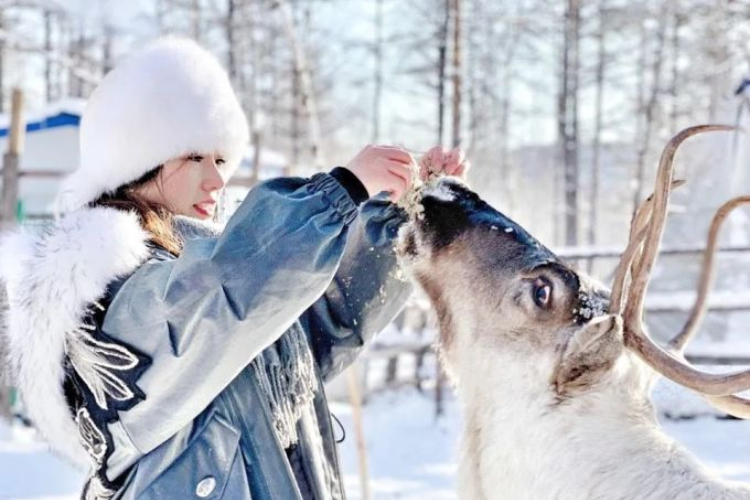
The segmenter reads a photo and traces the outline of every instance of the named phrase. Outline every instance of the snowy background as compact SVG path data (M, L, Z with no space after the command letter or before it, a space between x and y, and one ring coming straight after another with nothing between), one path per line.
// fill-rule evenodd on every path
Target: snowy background
M750 71L750 0L593 0L585 2L554 0L301 0L276 2L193 0L0 0L0 155L6 151L11 89L17 87L25 92L29 121L63 111L80 116L62 103L83 102L107 72L124 57L153 38L168 33L192 37L213 51L228 71L254 131L254 145L260 148L261 167L301 174L344 163L367 142L402 145L416 154L438 143L463 145L473 166L469 179L480 194L552 248L566 247L571 255L599 255L590 266L596 276L608 283L615 260L600 254L622 250L635 201L648 193L662 146L681 128L702 123L740 123L750 130L750 88L734 94ZM455 455L461 425L459 406L447 395L444 415L437 421L429 379L423 393L403 386L370 394L364 413L372 494L377 499L454 499ZM716 134L691 140L678 155L678 176L690 182L675 195L664 246L672 249L701 247L713 211L729 197L750 192L750 140L740 134ZM689 350L694 355L750 359L750 211L733 214L720 243L735 250L720 257L717 283L704 329ZM722 477L750 481L750 423L722 419L685 391L663 384L654 395L665 429ZM47 451L30 431L0 423L0 499L76 499L83 477ZM47 215L60 177L77 166L77 121L68 127L42 128L28 135L20 169L51 171L49 178L22 178L18 202L28 219ZM662 340L680 328L690 305L700 261L694 252L661 258L649 300L651 332ZM359 499L357 462L350 407L334 402L333 409L350 436L340 445L349 498ZM308 62L309 94L317 105L317 114L306 108L296 47L288 33L295 32ZM403 346L414 340L386 335L384 345ZM286 20L274 4L288 5L292 15ZM434 364L424 370L434 376Z
M394 500L455 499L456 452L461 425L460 409L453 395L447 395L444 415L436 420L432 391L418 392L415 388L405 388L381 391L371 397L363 410L368 453L371 494L373 499ZM680 419L661 418L665 431L694 453L703 463L717 474L727 479L750 481L750 423L722 418L686 391L669 384L660 383L655 391L655 399L661 415L668 410L673 416L698 415ZM0 424L0 499L76 500L84 476L53 455L26 429ZM340 450L348 498L355 500L361 498L356 449L350 405L343 403L332 403L331 410L342 423L347 433Z

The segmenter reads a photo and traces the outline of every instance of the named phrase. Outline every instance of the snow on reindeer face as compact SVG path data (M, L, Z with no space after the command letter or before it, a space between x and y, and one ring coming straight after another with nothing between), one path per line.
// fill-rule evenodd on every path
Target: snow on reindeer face
M399 255L405 267L430 297L440 319L441 345L450 365L453 350L459 349L462 342L494 349L533 353L559 351L571 337L594 317L605 314L609 293L566 265L518 224L490 206L458 180L446 178L425 191L422 199L423 215L403 228L399 244Z

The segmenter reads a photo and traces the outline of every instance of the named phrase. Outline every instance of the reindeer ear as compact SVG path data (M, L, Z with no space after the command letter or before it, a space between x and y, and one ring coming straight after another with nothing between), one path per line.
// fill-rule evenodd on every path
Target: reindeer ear
M574 395L584 392L612 367L623 351L622 326L622 320L620 316L612 315L607 315L592 319L573 336L565 347L559 362L553 374L553 381L556 391L559 395Z

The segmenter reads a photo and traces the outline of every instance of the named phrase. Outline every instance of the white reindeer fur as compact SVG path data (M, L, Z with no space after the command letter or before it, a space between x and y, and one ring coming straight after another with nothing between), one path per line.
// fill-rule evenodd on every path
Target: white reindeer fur
M457 389L462 405L464 428L462 433L458 475L458 498L465 500L750 500L750 486L724 481L711 473L660 429L649 397L657 374L622 345L622 321L614 316L603 316L604 306L587 309L596 316L581 324L567 312L555 309L555 300L545 314L539 314L529 295L528 281L536 275L523 266L539 265L538 247L468 223L467 230L446 244L444 234L434 235L441 222L427 216L401 228L398 254L405 269L422 287L433 303L439 320L441 360ZM582 290L594 297L606 289L579 273L576 290L558 279L557 303L567 306L570 293L579 294L572 303L580 304ZM450 196L464 196L465 188L457 187L454 181L447 180L438 185ZM470 197L465 195L465 205L456 205L453 210L487 210L472 207ZM525 261L518 256L527 251L534 254ZM547 271L546 280L555 283L554 273ZM510 254L508 268L499 263Z
M79 442L77 429L65 399L62 385L64 377L63 364L67 334L81 325L87 309L105 293L107 284L116 278L133 272L147 257L146 235L135 214L108 208L94 208L72 212L41 233L22 230L6 235L0 241L0 279L7 288L9 307L6 320L8 349L14 383L20 390L28 414L40 432L56 451L83 467L89 464L87 456Z
M454 322L455 344L447 356L464 408L465 426L463 434L458 479L461 500L546 500L665 500L669 499L712 500L750 499L749 487L723 481L712 474L659 428L648 396L654 379L653 372L627 351L596 387L586 394L572 397L558 404L550 379L558 357L554 353L533 352L533 346L512 346L507 350L488 349L469 331L460 331L469 325Z

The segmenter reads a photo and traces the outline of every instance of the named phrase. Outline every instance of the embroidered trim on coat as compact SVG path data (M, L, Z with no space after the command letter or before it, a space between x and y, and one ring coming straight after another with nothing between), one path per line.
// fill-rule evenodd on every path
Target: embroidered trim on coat
M131 399L136 395L119 374L134 369L138 363L138 358L123 346L110 342L104 342L93 338L97 328L89 325L84 325L68 334L66 347L68 358L72 366L91 392L98 406L104 410L108 409L107 399L123 402ZM99 304L95 304L103 312L104 308Z
M94 464L83 491L82 500L108 500L114 496L120 486L109 481L106 475L106 464L115 447L107 426L119 419L118 412L129 409L147 397L137 386L136 382L151 362L151 358L129 346L106 335L101 328L107 306L97 302L89 310L88 316L81 326L69 334L66 339L66 394L70 407L74 412L80 441Z

